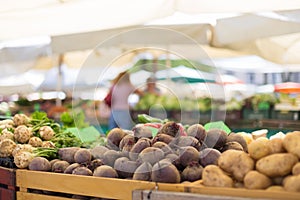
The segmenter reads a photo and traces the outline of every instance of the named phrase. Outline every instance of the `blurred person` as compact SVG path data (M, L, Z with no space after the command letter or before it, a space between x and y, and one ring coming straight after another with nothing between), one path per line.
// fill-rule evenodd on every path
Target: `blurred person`
M156 95L160 95L161 93L160 89L156 86L156 79L153 77L149 77L148 79L147 77L146 83L146 87L144 91L142 92L147 93L154 94Z
M108 126L110 130L117 127L128 130L131 130L133 126L133 122L131 118L128 99L131 94L134 93L141 94L141 92L134 87L130 80L130 76L128 72L126 71L121 73L112 81L112 85L110 89L110 93L106 98L106 102L109 107L110 105L111 111ZM110 103L109 101L110 98Z

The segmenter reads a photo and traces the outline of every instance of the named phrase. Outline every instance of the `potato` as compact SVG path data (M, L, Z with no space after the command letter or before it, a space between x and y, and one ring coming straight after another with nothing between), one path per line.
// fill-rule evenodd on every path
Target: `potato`
M290 153L292 153L298 156L299 159L300 157L300 131L295 131L287 133L283 140L283 145L286 150Z
M286 152L283 146L283 140L280 138L276 138L269 140L267 143L268 147L269 145L270 154L278 153L282 153Z
M275 154L269 155L257 161L256 166L257 171L258 171L270 177L275 177L288 175L292 170L293 166L298 162L298 157L290 153L279 153Z
M286 190L282 187L284 186L274 185L269 187L265 190L270 191L284 191Z
M289 177L285 182L284 180L284 188L286 191L293 192L300 192L300 175L295 175L297 176L293 176Z
M300 173L300 162L299 162L293 166L292 170L292 174L295 175L299 175Z
M207 186L218 187L233 187L233 180L219 167L215 165L207 165L203 170L202 175L203 185Z
M256 139L258 140L255 140L248 145L248 152L251 158L257 160L270 154L271 151L269 146L268 144L268 140L260 139Z
M254 161L248 154L243 151L235 150L228 150L224 152L223 152L219 158L218 160L218 164L220 168L227 172L232 174L235 179L242 182L246 174L250 171L254 169Z
M247 173L244 179L244 186L248 189L265 189L272 185L272 182L270 178L263 174L257 171L254 170Z

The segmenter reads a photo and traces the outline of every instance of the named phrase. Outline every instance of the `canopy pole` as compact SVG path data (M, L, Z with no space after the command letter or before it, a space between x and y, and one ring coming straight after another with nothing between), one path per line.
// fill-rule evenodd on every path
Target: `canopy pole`
M56 87L57 96L56 97L56 106L62 106L62 102L61 99L60 99L58 94L62 91L62 77L63 79L62 75L63 77L62 71L62 67L64 58L64 54L60 54L59 56L58 63L58 79Z

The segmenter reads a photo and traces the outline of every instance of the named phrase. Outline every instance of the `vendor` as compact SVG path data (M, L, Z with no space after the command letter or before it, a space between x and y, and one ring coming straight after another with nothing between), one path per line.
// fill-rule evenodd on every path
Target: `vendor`
M146 81L146 86L147 86L144 91L145 95L147 93L158 95L162 94L161 93L160 89L156 86L156 79L153 77L149 77Z

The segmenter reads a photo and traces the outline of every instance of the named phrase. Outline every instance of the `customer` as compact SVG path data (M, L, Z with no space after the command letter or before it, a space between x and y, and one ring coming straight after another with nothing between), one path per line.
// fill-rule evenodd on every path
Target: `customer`
M109 129L111 129L117 127L124 129L131 130L133 126L133 122L131 118L128 100L128 98L133 92L136 93L140 93L138 89L137 91L130 81L130 77L128 72L126 71L121 73L113 80L112 85L111 92L112 90L111 107L111 114L109 120Z
M153 77L149 77L146 81L147 85L145 86L147 86L144 91L144 93L145 93L148 94L146 93L154 94L159 96L161 93L160 89L158 87L157 89L156 83L156 79Z

